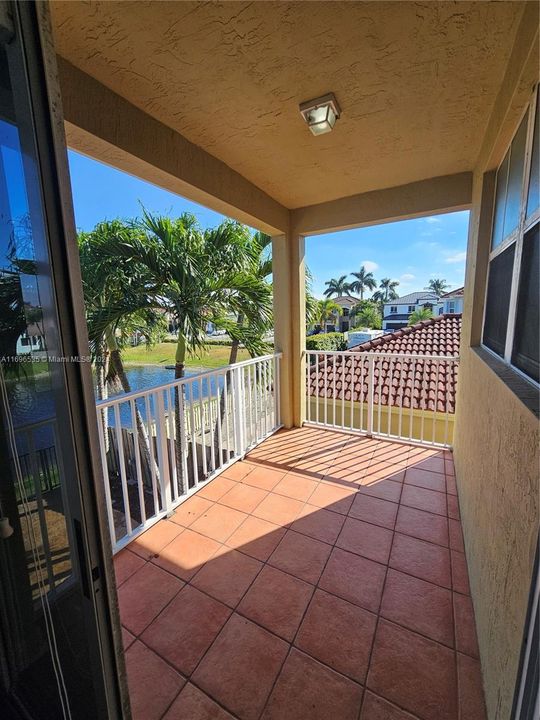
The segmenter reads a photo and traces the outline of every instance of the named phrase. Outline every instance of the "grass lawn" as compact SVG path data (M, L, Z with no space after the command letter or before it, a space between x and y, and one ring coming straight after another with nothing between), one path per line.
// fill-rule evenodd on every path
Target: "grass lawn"
M144 345L124 349L122 353L123 360L126 365L174 365L174 361L176 346L174 343L160 343L149 349ZM186 364L187 367L196 367L217 368L227 365L229 361L230 350L230 346L223 346L213 345L208 348L208 353L203 353L197 357L188 357ZM238 361L249 359L249 353L244 349L240 349L238 353Z

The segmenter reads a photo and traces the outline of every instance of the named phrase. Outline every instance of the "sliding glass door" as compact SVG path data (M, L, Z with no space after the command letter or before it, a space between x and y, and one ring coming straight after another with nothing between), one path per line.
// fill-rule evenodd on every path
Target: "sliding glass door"
M86 434L79 381L80 371L71 367L86 358L72 357L74 344L70 326L77 322L70 298L68 263L64 251L66 240L59 210L60 196L49 105L44 101L45 77L38 25L38 4L24 2L17 6L0 1L0 522L0 716L52 720L67 718L89 720L119 716L108 607L91 488L85 486L89 473L83 471Z

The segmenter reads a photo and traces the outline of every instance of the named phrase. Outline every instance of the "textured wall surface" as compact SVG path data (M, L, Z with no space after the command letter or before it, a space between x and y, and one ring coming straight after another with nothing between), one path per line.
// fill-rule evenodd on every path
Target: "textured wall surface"
M506 386L472 349L463 353L459 377L458 411L455 429L455 461L461 514L470 576L471 592L474 602L489 720L509 720L522 640L538 528L539 464L537 419Z
M287 207L294 208L364 192L473 169L524 7L522 2L245 2L52 2L56 49L64 58L152 116L220 159ZM298 103L331 91L335 93L344 113L331 134L313 138L299 115Z

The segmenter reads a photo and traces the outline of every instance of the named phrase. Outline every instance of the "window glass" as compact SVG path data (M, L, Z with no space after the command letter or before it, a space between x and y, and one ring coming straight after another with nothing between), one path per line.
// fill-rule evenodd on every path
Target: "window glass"
M518 301L512 360L513 364L535 380L539 382L539 325L540 321L539 310L539 271L540 267L539 244L539 226L538 224L525 235L523 244Z
M526 214L528 218L540 205L540 142L539 138L540 132L540 93L537 98L537 102L534 133L531 170L529 183L527 207Z
M502 357L504 356L506 338L512 275L515 250L515 243L491 261L489 271L485 321L484 326L483 343L489 348Z
M492 249L494 249L502 242L503 236L503 230L505 210L506 192L508 176L509 158L510 152L507 153L497 173L497 180L494 215L492 241Z
M527 127L528 113L526 113L511 144L509 169L506 199L506 204L503 235L503 239L509 236L518 226L523 184L523 176L525 152L527 133Z

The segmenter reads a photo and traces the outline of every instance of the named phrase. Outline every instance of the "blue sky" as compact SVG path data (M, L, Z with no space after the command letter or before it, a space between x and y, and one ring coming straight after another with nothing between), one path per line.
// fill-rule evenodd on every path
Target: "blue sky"
M314 276L313 292L321 298L327 279L356 271L363 265L374 273L376 279L390 277L399 281L399 293L404 294L424 288L432 277L445 278L452 288L463 286L468 223L468 211L375 226L306 238L307 262ZM90 230L103 219L128 218L140 215L142 205L150 211L177 215L187 210L197 217L202 227L215 226L223 220L223 216L188 200L69 150L69 160L73 190L76 224L78 229Z

